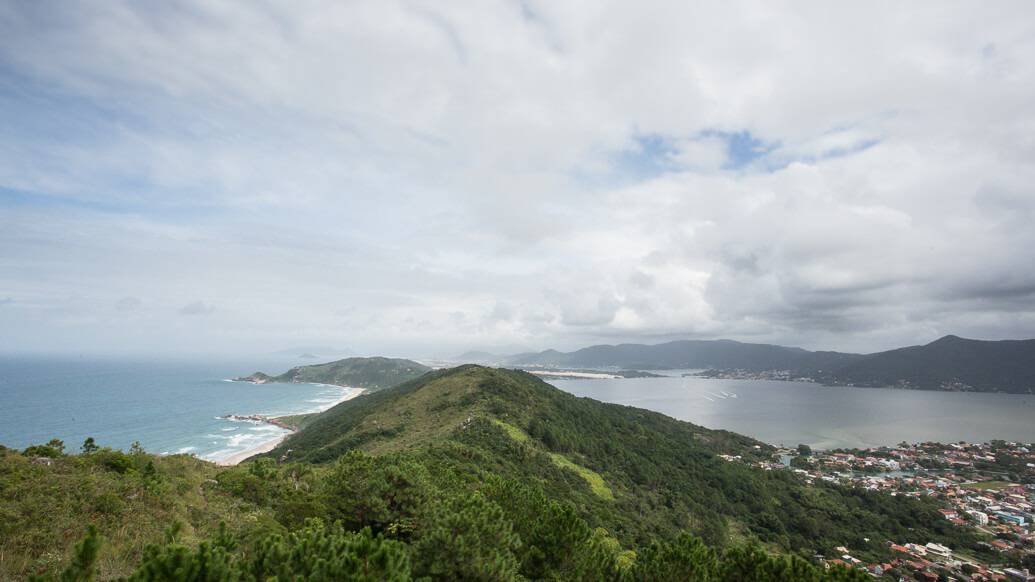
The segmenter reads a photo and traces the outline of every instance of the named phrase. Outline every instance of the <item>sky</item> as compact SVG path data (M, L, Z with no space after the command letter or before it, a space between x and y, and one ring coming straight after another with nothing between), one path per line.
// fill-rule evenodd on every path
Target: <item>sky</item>
M1030 2L664 2L538 1L162 2L0 2L0 352L243 354L316 346L355 353L443 357L473 349L506 352L612 343L722 338L864 352L928 342L947 334L987 339L1035 338L1035 5Z

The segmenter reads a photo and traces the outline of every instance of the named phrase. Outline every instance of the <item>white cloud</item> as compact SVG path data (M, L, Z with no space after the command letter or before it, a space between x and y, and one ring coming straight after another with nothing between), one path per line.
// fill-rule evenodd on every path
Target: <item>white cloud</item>
M189 316L206 315L215 311L214 306L200 301L196 301L183 306L177 310L177 314Z
M0 6L0 182L0 239L0 296L14 298L0 314L0 338L40 350L51 345L193 349L233 345L245 350L304 343L353 344L359 351L443 351L479 346L569 347L592 341L725 336L848 349L877 349L951 333L991 336L1034 336L1035 242L1029 219L1035 215L1035 9L1023 2L987 6L920 2L902 5L742 2L705 7L666 2L640 4L484 2L464 6L422 2L293 3L288 7L187 2L163 6L17 3ZM131 311L147 328L126 332L125 290L146 298ZM731 135L754 137L766 151L736 152ZM194 305L210 316L186 322L175 313ZM659 152L642 147L644 135L658 139Z

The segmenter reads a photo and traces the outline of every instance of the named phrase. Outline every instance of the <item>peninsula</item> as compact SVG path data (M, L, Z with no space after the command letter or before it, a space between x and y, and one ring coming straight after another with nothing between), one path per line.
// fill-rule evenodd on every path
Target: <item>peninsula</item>
M275 377L259 371L233 380L258 384L275 383L305 383L326 384L352 388L362 388L370 393L414 379L432 370L432 368L411 360L381 357L353 357L326 363L295 367Z

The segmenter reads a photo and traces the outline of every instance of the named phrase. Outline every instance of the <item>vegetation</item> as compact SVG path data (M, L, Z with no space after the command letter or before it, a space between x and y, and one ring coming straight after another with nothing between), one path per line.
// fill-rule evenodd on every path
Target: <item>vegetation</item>
M325 464L356 448L373 454L406 453L426 463L433 461L472 483L482 481L488 472L521 482L536 483L551 498L571 503L591 526L605 528L626 547L690 531L716 546L751 538L772 547L809 556L846 544L881 556L881 544L864 541L920 536L964 547L975 543L943 520L932 502L884 496L825 484L807 487L787 471L765 472L721 459L718 454L738 454L748 460L768 458L773 449L744 436L702 428L647 411L577 398L522 372L468 366L432 373L417 380L331 409L269 454L272 458Z
M321 383L352 387L365 388L369 392L380 390L414 379L431 370L431 368L410 360L379 357L354 357L327 363L296 367L278 376L272 376L259 372L236 380L264 383L268 382L303 383Z
M103 448L68 457L56 441L42 446L57 456L35 456L45 449L1 452L0 470L0 578L67 575L71 579L126 577L136 580L396 579L759 580L863 580L859 572L823 570L809 563L813 554L846 544L859 556L880 556L885 539L918 536L963 548L976 541L950 528L930 503L822 485L807 487L787 471L766 472L718 457L721 452L758 460L771 454L770 447L733 433L709 430L646 411L576 398L522 372L467 366L430 373L403 385L342 404L320 415L270 454L225 470L184 456L157 458L137 450L127 453Z
M307 425L318 416L319 413L306 413L302 414L279 416L275 418L281 425L296 431Z
M169 523L182 523L182 540L195 544L217 532L220 521L242 534L261 531L264 525L276 525L271 512L223 491L214 479L221 469L213 465L184 455L155 457L136 448L129 453L100 447L78 455L40 455L40 447L30 447L23 453L0 448L0 580L24 580L28 575L49 572L68 564L73 544L94 527L104 543L91 568L102 579L128 575L145 554L148 545L161 542Z

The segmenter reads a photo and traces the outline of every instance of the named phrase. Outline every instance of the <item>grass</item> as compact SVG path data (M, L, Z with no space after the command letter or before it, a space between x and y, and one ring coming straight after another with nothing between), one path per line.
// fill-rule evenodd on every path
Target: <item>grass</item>
M979 482L966 484L965 487L978 490L997 490L1012 485L1012 483L1005 481L985 481L983 482Z
M128 575L144 553L146 545L163 541L166 529L176 521L182 525L182 540L189 545L211 536L223 520L233 532L247 530L262 517L263 510L219 491L212 480L221 469L213 465L185 455L159 457L143 454L129 456L132 464L121 473L97 463L101 457L60 457L45 465L33 463L30 458L11 450L0 450L0 580L23 580L34 574L59 570L68 562L71 546L83 536L88 525L95 525L104 539L98 559L98 579L111 579ZM142 471L148 462L154 463L155 475L149 482Z
M530 437L522 430L512 425L497 419L492 419L495 424L499 426L514 440L521 443L525 443L530 441Z
M294 429L299 430L305 427L309 421L313 420L319 413L307 413L305 414L289 415L277 417L277 420Z
M552 462L557 466L574 472L585 480L594 494L606 500L613 501L615 498L613 493L599 473L575 463L559 453L547 452ZM494 418L493 422L499 426L514 440L521 443L527 443L532 440L524 431L519 428Z
M585 467L578 465L562 455L558 453L550 452L548 454L553 462L560 467L573 471L584 479L589 485L594 494L606 500L613 501L615 498L613 493L601 475Z

